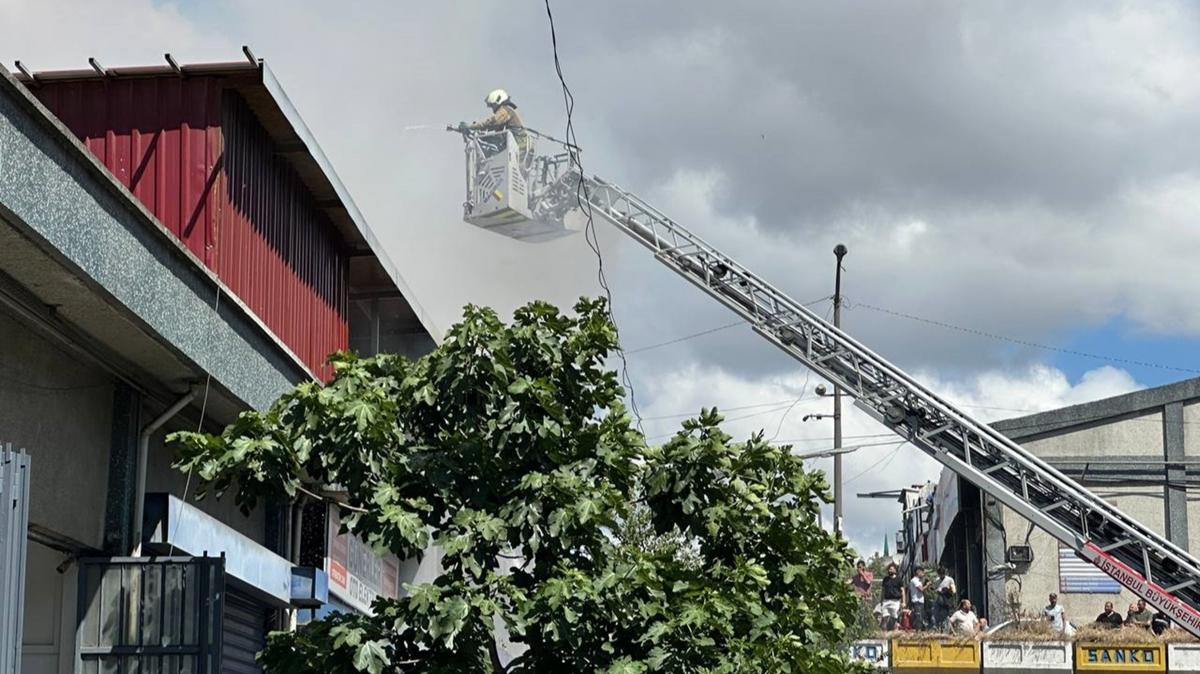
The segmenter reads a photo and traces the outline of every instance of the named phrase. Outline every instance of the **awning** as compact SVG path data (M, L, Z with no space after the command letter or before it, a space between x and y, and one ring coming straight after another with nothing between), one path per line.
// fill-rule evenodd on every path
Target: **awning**
M161 554L180 553L195 555L224 556L226 575L257 600L282 608L290 606L292 577L292 563L224 523L173 495L162 493L151 493L146 495L144 535L144 548Z

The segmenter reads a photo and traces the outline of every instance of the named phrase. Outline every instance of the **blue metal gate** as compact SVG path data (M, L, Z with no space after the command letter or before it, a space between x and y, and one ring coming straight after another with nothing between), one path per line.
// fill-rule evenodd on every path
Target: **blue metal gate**
M0 674L18 674L21 670L21 651L24 602L26 547L28 518L30 457L22 451L15 451L10 445L0 445Z
M76 662L75 674L215 674L221 670L222 620L224 593L224 559L220 557L137 557L80 559Z

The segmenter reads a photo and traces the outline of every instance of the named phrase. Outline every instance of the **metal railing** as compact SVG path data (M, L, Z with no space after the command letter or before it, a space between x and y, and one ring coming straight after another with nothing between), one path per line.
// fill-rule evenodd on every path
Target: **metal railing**
M14 450L11 444L0 444L0 674L19 674L21 670L21 648L22 642L29 503L30 457L24 451Z

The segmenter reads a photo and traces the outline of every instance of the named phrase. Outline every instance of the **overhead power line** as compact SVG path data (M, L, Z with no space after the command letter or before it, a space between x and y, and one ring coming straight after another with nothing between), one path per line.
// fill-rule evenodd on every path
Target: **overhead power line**
M1120 364L1197 374L1200 374L1200 369L1196 369L1117 357L1052 346L1017 338L1001 335L978 329L958 325L864 303L857 302L852 304L845 303L848 309L862 308L904 319L982 337L1048 351L1077 356Z
M704 329L699 331L661 342L626 350L625 354L633 354L651 350L679 343L736 327L749 324L750 322L744 318L733 322ZM811 306L830 300L833 296L826 296L804 303L804 306Z
M721 407L717 410L722 413L767 407L777 407L790 405L795 399L784 399L775 401L731 407ZM698 411L643 417L643 421L651 421L688 418L700 416Z
M900 440L892 451L882 456L876 461L865 469L855 475L844 482L844 485L848 485L870 472L874 470L886 461L889 462L897 455L907 442L907 440ZM891 443L880 443L880 446L893 444Z
M739 320L734 322L700 331L662 342L632 349L626 351L627 354L634 354L686 341L718 332L748 324L747 320Z

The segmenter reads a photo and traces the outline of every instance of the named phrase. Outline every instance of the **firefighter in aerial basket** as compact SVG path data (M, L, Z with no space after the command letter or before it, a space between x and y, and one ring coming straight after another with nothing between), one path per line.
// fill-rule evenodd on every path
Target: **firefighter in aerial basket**
M505 149L505 131L510 131L522 156L528 155L532 145L531 139L512 99L504 89L495 89L486 96L485 102L492 112L490 116L471 124L461 121L456 129L461 132L474 131L495 131L497 135L487 143L486 154L490 156Z

